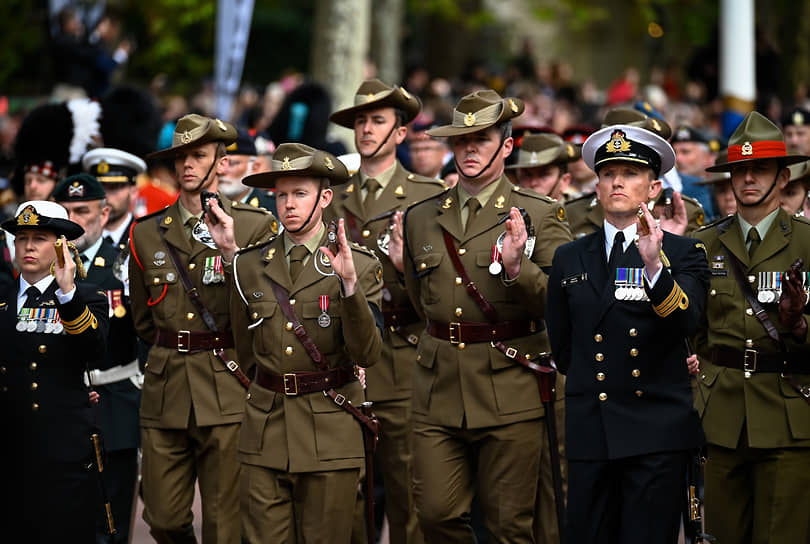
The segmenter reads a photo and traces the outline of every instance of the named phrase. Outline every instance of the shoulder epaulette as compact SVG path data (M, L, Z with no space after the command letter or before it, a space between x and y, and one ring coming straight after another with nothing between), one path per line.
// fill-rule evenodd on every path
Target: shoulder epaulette
M254 244L250 244L247 246L238 250L237 250L236 254L239 255L250 252L251 251L263 249L273 241L275 240L276 236L271 238L271 239L261 243Z
M545 195L542 195L531 190L527 190L515 185L511 191L515 192L520 195L530 197L539 200L543 201L550 204L554 204L558 202L557 200L552 198Z
M428 202L433 201L441 197L445 194L452 188L446 187L444 190L434 195L428 197L422 200L414 202L407 207L406 214L412 209L421 205Z
M700 232L720 225L732 219L733 218L733 214L716 220L697 229L695 232Z
M270 214L269 211L262 207L256 207L249 204L240 203L234 200L231 204L231 209L233 210L235 209L241 211L248 211L257 212L263 214Z
M137 223L150 218L158 216L158 215L163 213L169 206L165 206L164 208L142 216L134 218L133 224Z
M810 225L810 218L809 218L805 216L800 212L798 213L793 215L792 218L796 221L803 224Z
M569 200L563 204L567 206L577 203L578 204L586 201L590 204L590 200L596 196L595 192L590 192L570 200Z
M406 176L409 181L423 183L428 183L445 186L443 179L431 178L414 173L410 172Z
M703 207L701 203L696 199L692 197L682 194L681 193L681 197L685 202L689 202L701 208L702 209Z
M350 242L350 248L354 251L376 259L376 255L373 250L364 245L361 245L355 242Z

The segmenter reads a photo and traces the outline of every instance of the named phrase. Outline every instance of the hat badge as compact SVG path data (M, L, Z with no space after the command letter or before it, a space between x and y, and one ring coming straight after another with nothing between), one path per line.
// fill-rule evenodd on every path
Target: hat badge
M517 113L519 109L517 105L514 100L510 98L508 101L510 108L513 113Z
M531 152L530 161L528 161L532 164L536 164L538 162L537 153L538 152L533 151Z
M575 153L573 146L571 144L567 144L566 149L567 149L567 153L569 157L574 157Z
M678 131L677 135L677 139L682 140L688 140L689 138L689 133L688 129L684 128L683 128Z
M103 160L96 166L97 173L101 174L105 174L109 172L110 168L109 164L105 161Z
M191 131L186 130L181 134L180 139L182 144L187 144L192 141L192 136L190 132Z
M282 170L291 170L292 168L289 157L285 156L282 163Z
M84 186L77 181L75 181L72 185L68 187L68 197L84 197Z
M622 152L626 152L630 150L631 144L625 140L625 133L620 130L615 130L611 136L611 140L607 143L606 147L606 151L610 153Z
M227 129L225 125L219 118L215 119L215 123L217 124L218 128L224 132L228 130Z
M39 225L39 217L36 212L35 208L32 206L27 206L21 213L18 217L17 224L18 226L27 225Z
M464 120L464 124L469 127L473 126L476 121L475 114L471 112L465 115Z
M804 125L805 121L804 116L800 111L797 111L793 113L792 118L793 124L799 126Z
M374 93L368 93L366 97L366 101L369 102L373 101L375 97Z
M746 156L754 155L753 154L753 145L749 142L745 142L741 147L741 155Z
M334 165L329 157L324 157L324 163L325 167L331 171L332 170L334 170Z
M661 126L657 119L653 119L655 118L651 119L651 124L654 130L658 132L662 131L661 130Z

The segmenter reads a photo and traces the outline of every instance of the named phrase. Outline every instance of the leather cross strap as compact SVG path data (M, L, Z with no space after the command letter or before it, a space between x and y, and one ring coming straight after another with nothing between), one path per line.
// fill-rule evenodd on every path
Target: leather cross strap
M750 286L745 280L745 273L740 262L733 253L729 251L728 255L732 264L732 275L737 282L746 300L749 304L755 315L762 325L768 335L780 349L782 346L782 341L776 328L770 319L762 305L759 303Z
M161 216L161 219L157 222L159 234L166 248L173 265L180 279L184 289L189 298L203 320L212 332L217 333L221 333L212 315L203 302L197 289L193 285L186 269L182 264L175 247L166 240L164 232L160 227L164 216ZM245 389L249 389L250 381L241 369L236 361L226 358L224 351L221 347L212 349L214 353L226 367L238 380Z
M452 237L446 230L442 229L443 239L450 258L456 271L462 279L464 286L468 293L487 317L487 319L493 323L497 321L497 311L486 299L474 283L469 277L458 255L458 251Z

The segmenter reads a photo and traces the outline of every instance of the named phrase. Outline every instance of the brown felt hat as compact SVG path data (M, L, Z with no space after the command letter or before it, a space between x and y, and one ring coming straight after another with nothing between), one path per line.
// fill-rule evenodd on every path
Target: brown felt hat
M413 120L419 113L421 109L421 101L403 88L398 86L389 86L377 79L371 79L363 82L357 90L354 100L354 106L339 110L331 114L329 118L333 123L353 130L356 116L360 111L389 107L401 110L405 113L405 125Z
M254 174L244 178L243 182L246 186L265 188L274 188L278 178L285 177L297 177L328 178L331 185L339 185L347 182L350 176L345 165L333 155L327 152L315 149L300 143L285 143L278 146L275 151L271 163L271 171Z
M808 160L809 156L794 154L788 154L782 132L777 126L764 116L756 111L748 113L729 139L727 162L719 163L705 169L709 172L730 171L734 166L755 160L772 159L778 159L782 166L787 166Z
M524 102L517 98L503 98L493 90L488 89L476 91L463 97L454 109L452 123L448 125L441 126L427 131L430 136L439 137L449 137L472 133L484 130L501 122L516 118L524 112Z
M532 168L554 164L565 164L578 160L581 156L581 146L566 142L560 137L554 134L545 133L543 134L529 134L523 137L522 141L517 154L517 162L506 167L507 169Z
M237 138L237 129L231 124L218 119L213 119L197 114L189 114L180 118L175 127L171 147L149 154L148 159L165 158L173 158L179 151L198 146L206 143L221 142L227 146L233 143Z

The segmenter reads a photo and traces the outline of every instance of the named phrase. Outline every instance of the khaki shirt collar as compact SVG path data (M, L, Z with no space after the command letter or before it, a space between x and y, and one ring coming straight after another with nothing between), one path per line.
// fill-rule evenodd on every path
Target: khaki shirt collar
M310 255L315 253L321 245L321 241L325 231L325 227L322 221L316 235L311 237L308 241L303 244L308 250ZM285 230L283 238L285 255L289 264L289 255L291 250L297 245L289 236Z
M392 164L385 170L378 175L373 177L380 183L380 191L385 189L395 173L397 165L397 161L395 159ZM371 176L366 175L360 168L359 173L361 187L363 191L366 191L365 183Z
M780 209L778 206L774 211L765 216L755 227L743 219L739 212L737 215L742 235L742 238L747 247L747 240L748 234L751 228L756 228L756 229L760 236L760 240L764 240L766 235L770 229L775 220Z

